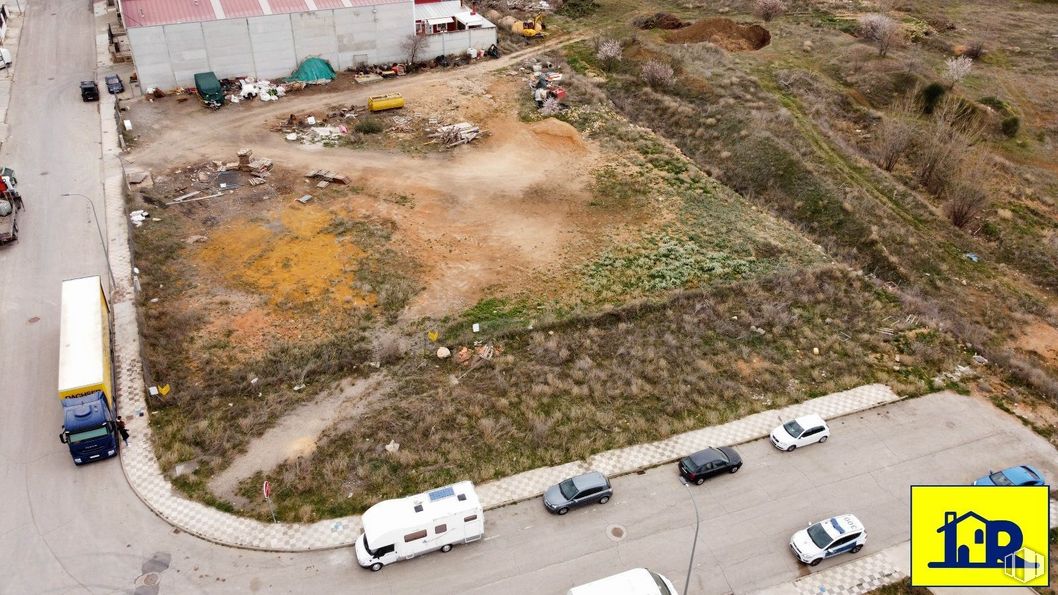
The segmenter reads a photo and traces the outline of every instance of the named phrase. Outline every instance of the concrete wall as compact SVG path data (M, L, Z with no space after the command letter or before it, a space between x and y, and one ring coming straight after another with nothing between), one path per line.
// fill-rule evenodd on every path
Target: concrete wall
M360 64L380 64L401 61L404 53L400 43L414 31L413 0L402 3L230 19L149 27L128 28L128 36L141 86L166 89L193 85L194 73L213 70L220 79L250 75L268 79L288 76L306 57L318 56L327 59L337 71ZM494 29L491 43L495 41Z
M432 35L428 35L426 42L419 53L419 60L430 60L440 55L463 54L470 48L485 50L491 45L497 43L497 31L495 27L464 30Z

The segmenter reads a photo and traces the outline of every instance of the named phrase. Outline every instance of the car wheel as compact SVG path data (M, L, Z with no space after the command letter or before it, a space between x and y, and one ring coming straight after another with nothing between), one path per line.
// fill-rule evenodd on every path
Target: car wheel
M740 470L741 465L737 465L739 466L734 466L729 469L729 473L735 473Z
M786 450L786 452L791 452L795 450L796 449L796 445L790 445Z
M444 544L440 549L441 552L444 553L451 551L453 546L450 544Z
M607 503L610 499L610 497L609 496L605 496L601 498L600 498L598 502L599 504L603 504Z
M862 548L863 546L864 545L860 544L853 547L851 551L852 554L858 553Z
M699 477L693 482L697 485L701 485L704 483L705 479L704 477Z
M824 443L827 441L828 437L829 436L824 435L824 436L820 438L819 443Z
M378 562L376 562L370 566L370 570L374 572L376 572L382 569L383 565L382 563Z
M808 564L811 566L817 566L822 562L823 558L818 558L813 560Z
M561 508L557 510L557 515L564 515L568 513L570 508L564 507Z

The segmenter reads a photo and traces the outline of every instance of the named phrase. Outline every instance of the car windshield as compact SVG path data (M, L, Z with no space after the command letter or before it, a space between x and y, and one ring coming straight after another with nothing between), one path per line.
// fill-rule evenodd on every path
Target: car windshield
M372 549L367 539L366 534L364 532L363 537L365 549L370 555L375 556L376 556L376 551Z
M793 421L788 422L783 426L786 431L791 437L796 438L800 437L804 430L800 424L795 420L791 420Z
M6 200L0 200L0 216L8 216L14 211L10 202Z
M567 479L559 484L559 489L562 495L568 500L572 500L577 494L577 490L574 484L572 479Z
M996 472L989 476L990 480L997 486L1009 486L1014 485L1003 472Z
M661 595L672 595L665 582L658 574L651 571L648 571L658 588Z
M817 523L810 526L807 530L808 534L812 541L818 548L822 549L829 545L831 541L830 535L826 532L821 523Z
M71 434L69 439L70 443L76 443L104 436L108 433L106 426L82 432Z

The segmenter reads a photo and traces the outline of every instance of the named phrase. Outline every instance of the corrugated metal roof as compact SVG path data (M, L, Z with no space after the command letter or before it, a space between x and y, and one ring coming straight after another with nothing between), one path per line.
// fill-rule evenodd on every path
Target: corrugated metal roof
M304 0L121 0L122 14L127 28L143 27L216 20L223 18L237 18L267 14L261 7L262 2L269 6L272 14L303 12L311 12ZM395 4L411 4L413 0L316 0L317 10L336 9L346 7L362 7ZM218 15L213 8L214 1L223 11L223 15Z
M460 0L448 0L446 1L422 4L415 4L415 19L419 20L440 19L445 18L450 19L459 13L469 12L468 8L463 7Z
M234 18L261 15L262 11L259 0L218 0L222 6L225 18Z

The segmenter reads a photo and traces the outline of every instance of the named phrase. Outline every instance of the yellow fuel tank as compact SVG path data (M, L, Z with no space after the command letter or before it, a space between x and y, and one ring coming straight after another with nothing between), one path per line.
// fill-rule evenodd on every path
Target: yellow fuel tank
M404 108L405 101L402 95L398 93L391 94L375 96L370 97L368 101L368 108L371 112L375 112L393 109Z

